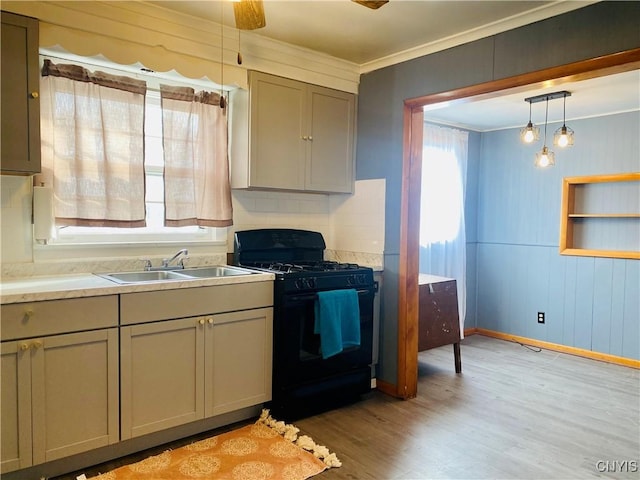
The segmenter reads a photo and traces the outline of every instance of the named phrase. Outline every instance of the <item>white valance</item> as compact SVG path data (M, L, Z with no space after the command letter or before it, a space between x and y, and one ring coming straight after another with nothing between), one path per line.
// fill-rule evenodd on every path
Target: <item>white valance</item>
M3 9L39 19L39 43L42 48L61 47L71 54L87 57L102 55L111 61L123 65L131 65L139 62L147 68L159 72L176 71L184 77L198 79L205 77L218 84L247 88L246 68L236 64L238 34L236 30L202 19L178 17L172 12L140 2L71 2L41 1L19 2L3 1Z

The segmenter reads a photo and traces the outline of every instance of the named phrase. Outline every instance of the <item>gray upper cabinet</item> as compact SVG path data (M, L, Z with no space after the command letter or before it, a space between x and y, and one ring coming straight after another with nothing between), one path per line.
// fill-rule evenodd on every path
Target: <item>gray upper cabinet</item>
M13 14L3 11L1 19L1 69L2 73L1 92L1 168L2 174L30 175L40 172L40 116L39 97L38 20L31 18Z
M338 193L349 193L353 192L354 162L355 95L348 93L258 72L250 72L249 92L238 90L232 94L231 131L232 187L242 189L267 189Z

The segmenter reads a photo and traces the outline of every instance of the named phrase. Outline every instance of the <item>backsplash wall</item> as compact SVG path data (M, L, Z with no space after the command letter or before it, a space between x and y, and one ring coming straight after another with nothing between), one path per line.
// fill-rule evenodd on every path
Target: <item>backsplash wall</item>
M322 233L327 245L326 258L333 260L360 263L373 266L381 267L384 248L385 202L385 179L379 179L355 181L354 195L342 194L320 194L233 190L234 225L228 231L227 247L229 252L233 252L233 236L236 230L242 230L262 228L288 228L312 230Z

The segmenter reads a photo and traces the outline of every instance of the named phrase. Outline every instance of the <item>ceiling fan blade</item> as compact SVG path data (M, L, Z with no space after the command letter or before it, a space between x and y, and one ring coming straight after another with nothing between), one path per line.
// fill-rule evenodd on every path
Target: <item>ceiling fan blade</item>
M263 0L240 0L233 3L234 12L236 27L241 30L252 30L264 27L266 23L263 4Z
M372 9L377 9L384 5L384 4L388 3L389 0L351 0L354 2Z

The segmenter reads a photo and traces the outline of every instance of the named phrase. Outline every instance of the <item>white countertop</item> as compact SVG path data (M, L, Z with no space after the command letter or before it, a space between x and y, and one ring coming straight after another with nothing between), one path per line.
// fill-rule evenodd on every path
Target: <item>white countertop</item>
M453 278L444 277L430 274L419 273L419 285L423 285L444 282L456 280Z
M93 274L87 273L83 274L47 276L36 276L25 278L11 278L0 283L0 304L6 304L72 298L86 297L139 292L188 288L243 283L270 281L274 280L275 275L271 273L253 273L249 275L230 276L201 279L173 280L143 283L119 284Z

